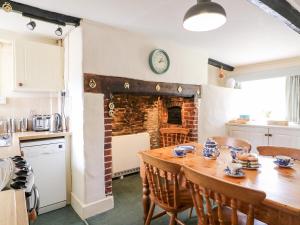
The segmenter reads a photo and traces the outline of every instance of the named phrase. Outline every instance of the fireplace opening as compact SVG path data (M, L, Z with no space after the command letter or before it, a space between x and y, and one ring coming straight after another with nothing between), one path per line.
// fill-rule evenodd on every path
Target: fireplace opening
M174 107L170 107L167 109L168 113L168 124L171 124L182 125L182 118L181 111L181 107L177 106L172 106Z
M105 99L105 142L104 146L105 150L105 191L106 195L112 195L112 178L116 178L139 171L140 163L138 156L138 151L153 149L162 147L162 137L160 132L160 128L189 128L188 141L197 141L198 137L198 127L197 104L194 97L168 96L146 95L140 95L132 93L116 93Z

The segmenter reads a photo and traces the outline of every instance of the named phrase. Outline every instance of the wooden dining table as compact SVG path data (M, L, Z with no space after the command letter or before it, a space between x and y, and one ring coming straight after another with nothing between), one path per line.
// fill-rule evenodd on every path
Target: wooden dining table
M189 167L203 174L212 176L225 182L229 182L256 190L262 191L266 193L266 197L262 204L257 207L256 218L269 225L300 225L300 161L295 161L293 168L279 168L274 162L274 157L258 156L259 163L261 164L260 168L256 170L244 170L245 176L241 178L235 178L225 175L224 170L232 160L231 158L230 151L226 148L220 149L220 156L215 160L207 159L202 156L203 145L196 143L189 143L190 145L194 145L196 149L193 153L188 153L184 158L174 157L173 152L174 146L167 147L145 151L145 153L152 156L160 159ZM143 182L143 196L144 218L147 218L150 202L150 192L147 178L144 173L144 172L141 166L141 175Z

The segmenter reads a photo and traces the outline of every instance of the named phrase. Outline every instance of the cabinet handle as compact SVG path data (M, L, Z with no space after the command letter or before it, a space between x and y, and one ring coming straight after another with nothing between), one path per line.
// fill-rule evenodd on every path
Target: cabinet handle
M18 86L21 87L23 86L23 83L19 82L21 83L18 83Z
M272 134L269 134L269 137L272 137Z
M265 134L266 137L272 137L272 134Z

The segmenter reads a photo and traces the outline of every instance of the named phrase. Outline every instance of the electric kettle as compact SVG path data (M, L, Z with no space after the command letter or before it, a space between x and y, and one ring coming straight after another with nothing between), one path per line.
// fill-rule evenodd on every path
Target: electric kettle
M52 114L50 118L50 132L56 132L61 131L62 119L60 114L58 113L54 113L56 114Z

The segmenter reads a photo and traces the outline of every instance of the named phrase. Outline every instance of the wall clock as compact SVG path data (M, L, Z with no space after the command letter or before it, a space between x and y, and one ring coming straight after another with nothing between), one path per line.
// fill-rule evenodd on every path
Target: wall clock
M152 71L157 74L162 74L166 72L169 68L170 64L169 56L168 55L164 50L160 49L156 49L152 51L149 56L149 64Z

